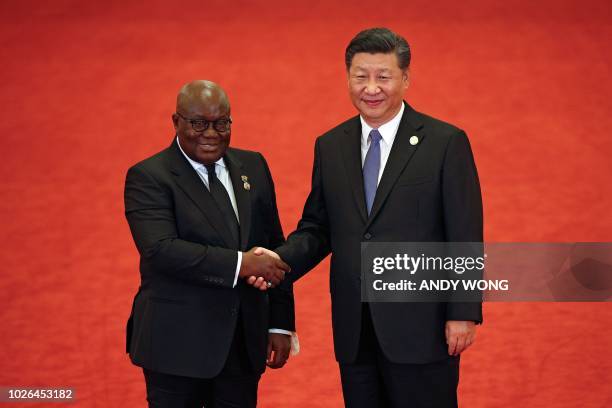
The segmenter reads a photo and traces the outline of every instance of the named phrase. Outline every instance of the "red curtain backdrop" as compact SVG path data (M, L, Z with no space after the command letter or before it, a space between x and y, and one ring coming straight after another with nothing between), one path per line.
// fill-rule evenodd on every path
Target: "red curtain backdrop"
M0 166L1 181L0 386L70 386L76 388L78 407L144 407L145 393L142 371L131 365L124 351L124 326L139 282L137 253L123 215L123 183L127 167L169 145L173 136L171 116L179 86L193 79L213 79L228 91L232 104L234 146L260 151L267 157L275 179L281 216L286 234L294 229L309 188L314 138L355 113L348 97L342 52L355 33L370 26L387 26L405 36L412 46L411 84L406 98L415 108L463 127L471 138L483 189L487 241L612 241L612 171L610 54L611 2L594 0L521 2L461 1L306 2L258 1L127 2L37 1L4 1L0 6L1 75ZM463 407L611 407L612 306L605 303L509 303L485 305L485 323L479 330L476 344L464 354L459 392ZM265 373L260 386L261 407L341 407L342 403L338 371L332 349L327 260L296 285L297 321L303 351L282 370Z

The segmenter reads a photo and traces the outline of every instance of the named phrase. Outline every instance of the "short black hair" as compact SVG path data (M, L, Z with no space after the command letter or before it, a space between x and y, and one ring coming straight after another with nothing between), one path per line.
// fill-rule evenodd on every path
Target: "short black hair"
M359 32L350 42L345 51L345 62L347 71L349 70L354 56L357 53L363 52L370 53L388 53L395 52L398 60L398 65L403 72L410 66L411 54L409 45L403 37L386 28L371 28Z

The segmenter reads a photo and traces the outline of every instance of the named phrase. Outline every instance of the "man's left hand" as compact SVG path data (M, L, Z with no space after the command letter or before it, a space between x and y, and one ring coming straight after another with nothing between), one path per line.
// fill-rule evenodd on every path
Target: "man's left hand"
M275 369L283 367L288 360L291 348L291 336L289 335L278 333L268 333L269 337L267 351L267 356L266 365L271 368Z
M466 349L474 342L476 331L476 324L472 321L447 321L445 328L446 339L448 347L448 354L452 356L457 356Z

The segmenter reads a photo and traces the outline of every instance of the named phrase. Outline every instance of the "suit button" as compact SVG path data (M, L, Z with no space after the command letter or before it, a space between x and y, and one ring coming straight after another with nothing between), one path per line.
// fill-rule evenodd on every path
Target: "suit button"
M232 307L230 310L231 315L233 316L237 315L238 309L236 307Z
M367 240L369 240L373 237L372 236L369 232L364 234L364 238Z

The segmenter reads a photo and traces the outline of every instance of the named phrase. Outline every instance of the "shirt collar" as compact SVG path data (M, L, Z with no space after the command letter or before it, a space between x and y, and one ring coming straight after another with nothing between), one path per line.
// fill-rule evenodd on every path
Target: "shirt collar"
M398 113L390 120L384 124L379 127L378 129L383 139L387 145L391 145L395 138L405 107L402 101L401 107ZM370 132L373 128L367 124L363 117L360 114L360 119L362 127L362 144L367 145Z
M193 168L197 171L203 171L207 173L207 171L205 165L199 162L192 160L183 150L180 144L180 142L178 137L177 135L176 139L179 149L184 156ZM214 163L224 168L226 167L223 157L222 157L217 161Z

